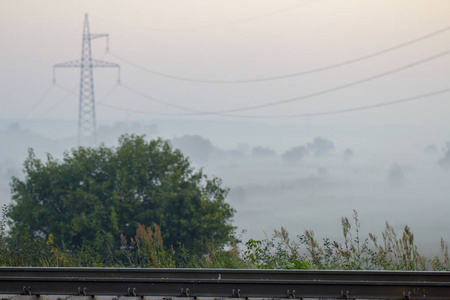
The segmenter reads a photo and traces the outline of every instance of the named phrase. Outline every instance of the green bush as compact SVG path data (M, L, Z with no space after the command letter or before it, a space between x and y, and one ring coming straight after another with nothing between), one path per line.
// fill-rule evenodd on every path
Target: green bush
M14 236L8 236L6 229L6 219L7 207L3 207L3 216L0 222L0 266L69 267L119 267L164 268L170 267L187 268L224 268L295 269L377 270L407 270L416 271L423 270L450 271L449 246L442 238L440 254L432 258L427 258L420 254L414 240L414 235L407 225L399 236L388 222L380 238L370 233L367 238L361 239L359 232L360 224L356 210L353 215L353 222L344 216L341 220L343 238L342 242L332 241L325 237L321 243L316 239L313 230L307 230L293 241L286 229L275 230L273 235L262 240L249 239L244 245L234 234L230 236L228 245L220 247L213 240L204 242L204 251L201 255L189 251L181 245L177 245L176 249L171 245L165 246L161 228L156 224L150 227L139 224L134 237L128 238L124 235L120 235L121 245L116 249L108 249L106 257L100 256L97 251L87 244L83 243L75 250L67 248L64 243L58 245L51 233L46 240L30 236L27 231L15 232Z

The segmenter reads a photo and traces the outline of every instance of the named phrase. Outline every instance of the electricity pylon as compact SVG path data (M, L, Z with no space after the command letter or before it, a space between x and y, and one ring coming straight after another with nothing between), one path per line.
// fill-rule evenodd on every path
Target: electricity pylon
M76 60L55 64L53 69L54 81L55 83L55 68L81 68L79 99L78 137L78 144L96 143L96 124L95 103L93 73L93 68L97 67L104 68L118 68L118 80L120 83L120 66L117 64L96 59L92 59L91 46L91 40L103 37L107 37L107 50L108 52L109 34L91 34L89 29L88 14L86 13L85 15L82 40L82 45L81 60Z

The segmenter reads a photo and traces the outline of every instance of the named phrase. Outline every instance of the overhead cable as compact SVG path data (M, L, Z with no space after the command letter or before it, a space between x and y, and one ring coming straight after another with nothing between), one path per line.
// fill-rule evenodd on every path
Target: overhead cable
M36 101L32 106L23 116L23 118L25 118L41 103L54 87L54 86L52 83L43 93Z
M446 56L450 54L450 50L448 50L404 66L393 69L382 73L367 77L363 79L352 82L342 85L312 93L288 99L270 102L263 104L249 106L232 109L228 109L217 111L212 111L201 113L204 114L220 114L252 110L268 107L280 105L307 99L335 92L349 88L378 79L418 66L439 58Z
M78 96L77 92L76 94L75 91L77 87L74 87L72 90L65 87L57 83L55 83L56 86L64 90L69 94L73 95L74 96Z
M76 86L71 90L59 84L55 83L54 85L67 92L67 94L58 101L58 102L48 109L43 113L40 114L38 118L42 118L58 107L64 102L65 102L68 97L69 99L69 96L78 96L75 92L75 90L79 87L77 86Z
M148 111L139 109L135 109L125 108L109 104L101 103L99 103L98 106L109 108L116 110L134 113L139 114L151 115L160 116L176 116L185 115L185 116L188 114L176 113L161 113L153 111Z
M135 68L151 74L175 80L203 83L221 84L244 83L252 83L268 81L278 80L302 76L305 75L312 74L337 68L350 65L362 61L376 57L414 44L446 32L450 30L450 26L446 26L446 27L400 44L369 54L352 59L337 63L325 66L297 72L289 74L276 76L258 78L248 79L226 80L203 79L199 79L173 75L149 69L132 62L114 53L108 52L108 54L125 63Z
M401 104L413 101L432 97L436 96L450 92L450 88L447 88L423 94L396 100L384 102L376 104L363 106L353 107L345 109L331 110L314 113L293 114L285 115L258 115L244 116L225 114L221 114L221 116L226 117L245 119L248 118L256 119L299 118L314 117L318 116L333 115L353 112L374 109L386 106L390 106L394 105ZM124 111L141 114L155 115L172 116L193 116L192 114L186 113L159 113L154 111L150 111L124 108L122 107L118 107L113 105L101 104L101 106L111 108L117 110Z
M320 116L340 114L358 111L368 110L372 109L404 103L431 97L443 94L450 92L450 87L445 89L439 90L415 96L405 98L371 105L361 106L344 109L336 110L332 110L314 113L293 114L283 115L276 115L278 116L270 115L260 115L246 116L226 115L228 116L246 118L261 118L265 119L272 118L299 118Z
M122 83L121 86L130 91L142 97L157 103L167 106L179 109L193 112L199 114L203 114L204 112L187 107L174 104L170 103L165 101L159 100L155 98L140 92Z
M125 86L124 87L137 94L152 101L154 101L167 106L173 107L191 112L192 115L220 115L237 112L253 110L268 107L282 105L328 94L353 87L403 71L407 70L445 56L450 55L450 50L448 50L434 55L400 67L352 82L315 92L308 94L287 99L249 106L237 108L212 111L197 110L187 107L174 104L154 98L129 87Z
M312 3L320 1L321 0L314 0L306 1L293 6L292 6L269 12L264 14L258 15L251 17L215 24L205 26L189 27L183 26L185 27L171 28L170 27L164 28L145 28L145 30L156 31L172 31L177 30L175 31L182 30L184 31L189 30L196 30L216 28L244 23L269 17L291 11L298 8L306 5ZM92 18L104 23L109 23L121 26L125 26L123 23L113 22L97 17ZM133 27L142 29L142 27L132 26ZM125 27L130 27L129 25Z
M104 101L106 101L109 96L115 91L118 86L120 86L120 83L115 84L103 97L102 97L97 101L96 102L97 104L104 103Z
M314 0L307 2L303 2L294 6L289 7L281 9L264 14L256 16L238 20L223 23L200 28L193 28L196 29L204 29L217 28L232 25L247 23L247 22L257 20L287 12L291 11L298 8L314 2L318 2L320 0Z

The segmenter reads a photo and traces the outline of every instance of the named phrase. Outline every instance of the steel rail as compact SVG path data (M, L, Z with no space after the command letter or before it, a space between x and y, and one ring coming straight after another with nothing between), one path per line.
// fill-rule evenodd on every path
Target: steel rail
M402 272L370 271L302 271L270 270L155 269L108 269L22 268L0 268L0 294L13 295L23 294L32 295L77 295L92 296L96 295L129 296L192 297L261 298L313 298L358 299L450 299L450 272Z
M450 282L450 272L420 271L372 271L368 270L358 271L326 270L266 270L244 269L174 269L160 268L156 269L148 268L51 268L17 267L0 267L0 278L9 277L81 277L88 278L93 277L116 278L175 278L198 279L261 279L282 280L374 280L395 281Z

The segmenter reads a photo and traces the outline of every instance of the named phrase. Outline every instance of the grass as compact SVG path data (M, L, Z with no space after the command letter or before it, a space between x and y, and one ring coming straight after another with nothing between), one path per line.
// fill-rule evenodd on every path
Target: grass
M441 239L439 254L434 257L426 257L420 253L415 243L414 235L407 225L399 235L387 221L380 236L370 233L365 237L360 237L360 223L357 212L354 211L352 218L342 217L341 221L342 233L342 241L335 241L325 238L321 241L317 240L312 230L308 230L292 239L287 230L283 227L273 232L272 236L259 240L251 239L244 243L235 236L230 237L230 244L225 249L217 249L212 241L205 244L204 255L192 255L182 247L177 248L164 246L160 227L155 224L149 227L139 224L134 237L129 238L120 235L121 245L120 249L110 249L107 244L109 257L101 257L95 250L82 245L75 251L67 249L64 244L56 246L52 234L45 239L38 237L33 237L23 233L8 236L5 216L0 222L0 266L69 267L99 267L178 268L222 268L295 269L373 270L401 270L420 271L425 270L450 271L449 244Z
M360 223L357 212L354 211L352 223L346 216L341 219L343 238L341 242L331 240L326 237L321 243L316 239L313 230L307 230L295 240L291 239L288 232L283 228L274 231L273 236L260 241L250 240L246 243L247 249L244 253L244 257L252 263L256 268L308 269L370 270L408 270L413 271L432 270L437 271L450 270L449 251L449 245L441 238L440 254L432 258L421 255L415 243L414 235L407 225L399 235L387 221L380 238L370 232L367 237L360 237Z

